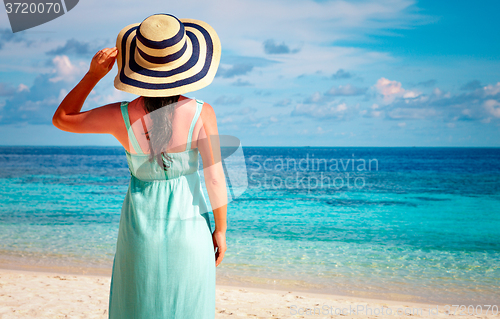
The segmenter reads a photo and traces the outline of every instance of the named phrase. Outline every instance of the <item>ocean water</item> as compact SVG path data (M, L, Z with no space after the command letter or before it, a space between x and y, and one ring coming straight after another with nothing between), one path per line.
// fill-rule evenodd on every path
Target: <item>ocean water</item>
M244 158L229 157L226 161L231 202L228 206L227 254L217 273L219 283L237 284L392 299L472 305L500 304L500 148L389 148L243 147ZM113 258L121 206L128 186L130 176L123 147L7 147L0 147L0 266L16 264L34 267L110 270Z

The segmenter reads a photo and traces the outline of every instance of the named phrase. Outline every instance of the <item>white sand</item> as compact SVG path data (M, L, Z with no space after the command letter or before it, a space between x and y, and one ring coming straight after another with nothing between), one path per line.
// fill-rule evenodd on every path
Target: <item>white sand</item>
M239 317L262 318L335 318L340 316L343 318L410 317L409 315L396 315L398 308L401 314L406 310L408 314L412 313L411 317L429 318L449 317L439 305L439 315L429 315L429 307L435 309L437 305L429 305L405 302L377 300L318 294L300 293L284 291L249 288L242 288L218 285L216 295L216 318L235 318ZM0 318L4 319L11 318L107 318L110 277L104 276L74 275L39 272L0 269ZM316 307L316 315L311 312L298 314L299 310ZM500 318L500 314L495 316L484 314L475 318ZM338 314L343 308L345 316ZM386 314L392 309L393 316ZM358 307L362 311L355 313ZM371 308L372 314L366 312ZM384 314L379 313L383 308ZM352 309L351 315L347 312Z

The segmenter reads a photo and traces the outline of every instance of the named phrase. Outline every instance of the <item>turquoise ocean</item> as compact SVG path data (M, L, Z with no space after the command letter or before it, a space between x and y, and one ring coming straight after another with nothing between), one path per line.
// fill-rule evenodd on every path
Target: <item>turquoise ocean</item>
M225 160L231 202L228 207L227 253L222 265L217 268L217 283L378 298L469 305L500 304L500 148L488 148L254 147L243 147L240 160L233 156ZM123 147L69 147L1 146L0 151L0 267L62 271L95 274L111 272L121 207L130 178Z

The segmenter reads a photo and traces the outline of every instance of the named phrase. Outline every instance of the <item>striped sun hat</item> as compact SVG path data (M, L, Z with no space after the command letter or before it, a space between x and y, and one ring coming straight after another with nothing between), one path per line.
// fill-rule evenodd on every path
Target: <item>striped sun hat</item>
M210 84L215 76L219 64L221 52L221 46L219 38L213 28L206 23L198 20L188 19L180 19L168 14L157 14L148 17L143 22L130 25L121 30L117 38L118 57L117 55L118 74L115 78L114 85L119 90L139 95L155 97L160 96L169 96L182 94L200 89Z

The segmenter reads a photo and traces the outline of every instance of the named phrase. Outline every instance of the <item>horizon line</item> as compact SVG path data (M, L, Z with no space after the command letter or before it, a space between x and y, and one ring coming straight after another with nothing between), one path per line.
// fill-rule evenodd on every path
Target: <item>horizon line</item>
M291 147L300 148L350 148L354 147L361 148L500 148L500 146L355 146L357 145L349 146L314 146L310 145L298 146L268 146L250 145L245 146L241 146L244 148L248 147L271 148L293 148ZM0 145L0 147L103 147L124 148L120 145L26 145L16 144L14 145ZM233 146L221 146L221 148L226 147L235 147Z

